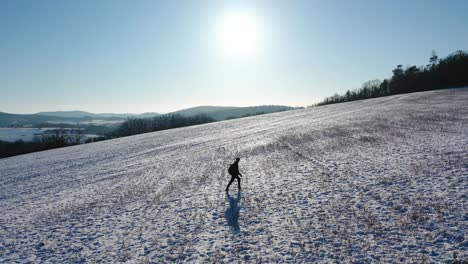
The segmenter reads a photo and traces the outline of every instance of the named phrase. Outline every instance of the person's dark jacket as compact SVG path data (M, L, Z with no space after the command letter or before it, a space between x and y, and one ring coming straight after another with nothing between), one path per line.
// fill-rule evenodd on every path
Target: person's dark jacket
M234 176L238 176L238 175L242 176L243 175L239 172L238 163L239 162L234 162L230 167L230 172L232 172L231 175Z

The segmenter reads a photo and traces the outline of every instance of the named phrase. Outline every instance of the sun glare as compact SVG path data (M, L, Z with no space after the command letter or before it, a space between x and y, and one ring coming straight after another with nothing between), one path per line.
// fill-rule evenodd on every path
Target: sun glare
M258 48L259 36L259 26L257 18L252 14L245 12L230 12L221 18L217 25L218 48L222 51L224 55L233 56L250 56L255 54Z

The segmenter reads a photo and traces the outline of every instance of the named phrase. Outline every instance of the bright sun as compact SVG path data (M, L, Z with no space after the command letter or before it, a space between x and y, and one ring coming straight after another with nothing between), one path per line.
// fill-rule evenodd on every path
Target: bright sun
M250 13L244 12L231 12L222 17L222 19L218 22L217 29L218 47L222 50L225 55L232 56L249 56L254 55L258 48L259 36L259 25L256 17Z

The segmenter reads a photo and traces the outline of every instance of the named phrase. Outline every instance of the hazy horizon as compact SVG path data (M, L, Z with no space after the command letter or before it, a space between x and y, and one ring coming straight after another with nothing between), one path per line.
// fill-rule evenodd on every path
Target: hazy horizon
M83 1L72 2L50 1L0 1L0 90L0 111L21 114L49 111L70 111L75 109L96 113L165 113L202 105L227 106L281 105L294 106L308 106L333 94L360 87L366 80L389 78L393 68L399 64L426 65L433 49L441 58L457 50L464 50L468 41L467 1L348 1L204 1L202 5L188 1Z
M33 112L28 112L22 113L2 111L2 109L0 109L0 113L17 114L38 114L50 112L88 112L94 114L124 114L137 115L149 113L166 114L182 110L201 107L234 107L239 108L248 107L271 106L282 106L298 108L303 107L305 106L300 106L278 105L247 105L243 106L225 105L198 105L196 106L185 107L183 108L177 109L165 112L157 112L153 111L145 112L112 112L108 111L100 112L96 112L78 109L62 110L48 110Z

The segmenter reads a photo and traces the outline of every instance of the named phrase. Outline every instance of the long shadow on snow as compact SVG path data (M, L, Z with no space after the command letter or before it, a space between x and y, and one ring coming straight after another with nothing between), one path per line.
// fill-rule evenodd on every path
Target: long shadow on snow
M225 212L225 216L227 223L230 227L231 232L236 235L240 234L239 218L240 212L240 207L239 203L241 198L241 192L237 192L237 197L233 197L227 192L226 192L228 203L229 201L229 206Z

